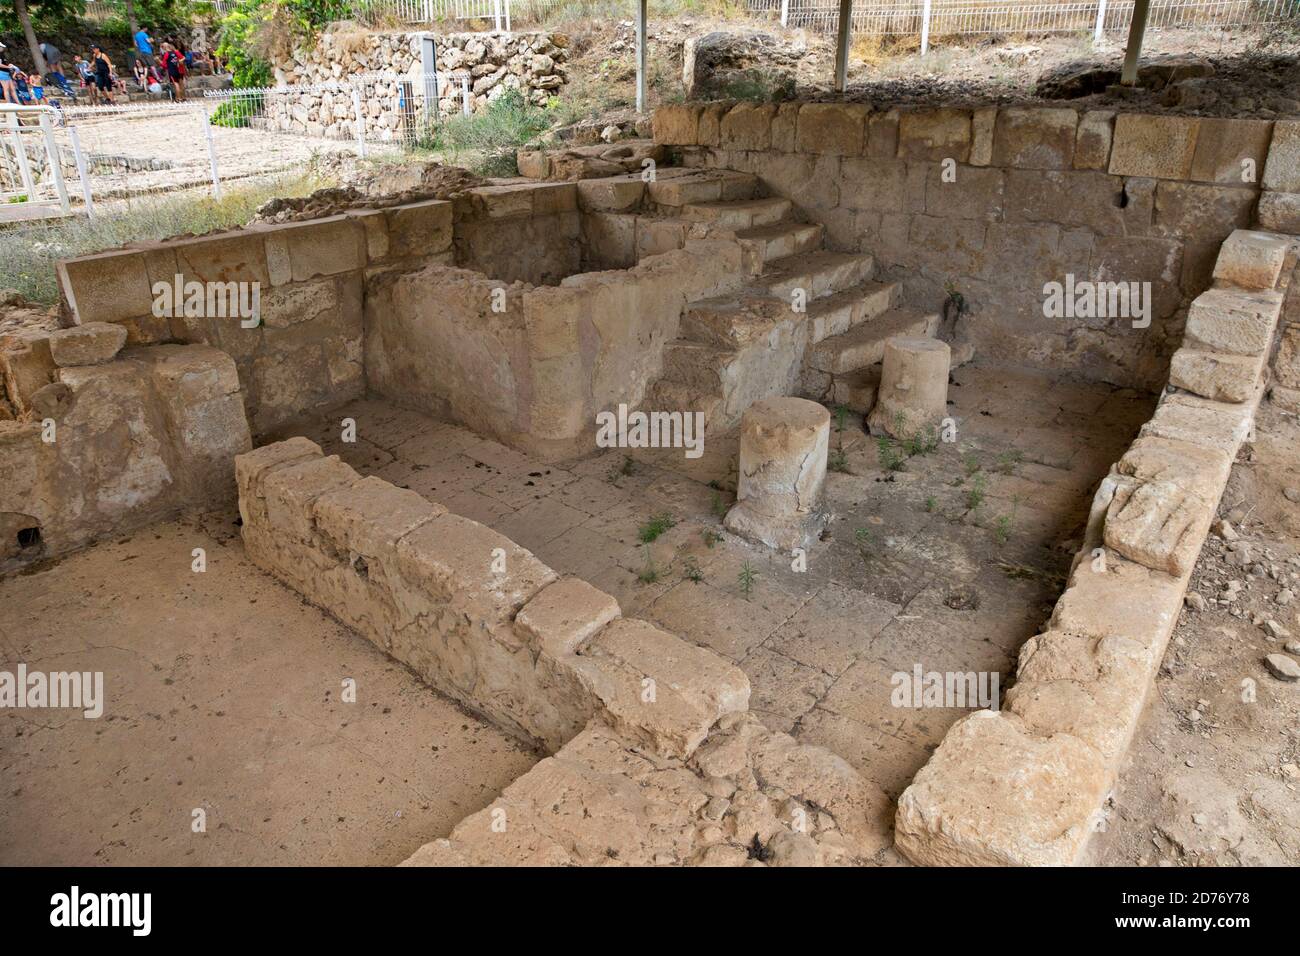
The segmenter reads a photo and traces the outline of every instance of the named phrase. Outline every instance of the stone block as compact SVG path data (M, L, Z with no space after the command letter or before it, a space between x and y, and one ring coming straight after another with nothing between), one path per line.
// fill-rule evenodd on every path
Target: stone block
M524 641L537 650L555 657L579 653L584 644L612 621L621 616L620 606L614 598L583 580L571 577L559 580L545 587L525 605L516 618L514 625Z
M372 210L349 210L346 214L361 224L364 234L367 259L371 265L388 257L390 245L388 223L385 209L374 209Z
M387 226L388 238L388 254L396 257L423 256L447 251L451 248L453 231L453 204L447 201L431 200L407 205L388 208L383 211Z
M938 109L920 109L901 111L899 116L898 153L899 158L938 161L950 158L959 163L966 163L969 157L972 141L972 124L970 111L960 109L942 108Z
M58 261L56 267L61 293L77 325L95 322L116 322L151 314L154 297L144 255L140 251L122 250Z
M1223 241L1232 231L1249 225L1253 217L1257 192L1254 188L1168 181L1161 181L1157 184L1154 235L1180 239L1193 237L1211 242Z
M1209 529L1216 503L1190 491L1181 481L1158 480L1120 484L1105 519L1104 540L1107 546L1132 561L1179 578L1190 572Z
M126 329L120 325L93 321L72 328L53 330L48 339L51 358L56 365L63 367L98 364L110 361L116 356L126 341L127 335Z
M584 180L577 183L578 204L584 212L625 212L634 209L640 205L645 194L645 183L637 173L632 175Z
M921 865L968 866L1017 866L1070 865L1077 861L1111 781L1101 756L1093 747L1068 734L1037 736L1016 716L981 710L956 722L945 736L938 750L901 796L895 820L895 844L907 858Z
M578 192L576 183L565 182L534 185L534 215L541 217L576 212L578 208Z
M1198 350L1184 346L1175 352L1170 365L1170 384L1213 400L1238 403L1248 401L1258 388L1264 362L1264 356L1245 356Z
M1076 133L1074 153L1074 168L1084 170L1106 170L1109 164L1115 116L1115 110L1088 110L1080 117Z
M1294 235L1300 234L1300 192L1285 192L1265 191L1260 194L1257 210L1258 221L1261 228L1276 232Z
M699 118L698 145L719 148L721 140L721 121L733 104L729 102L713 102L703 105Z
M237 456L235 460L235 471L240 500L241 513L245 526L252 522L250 515L244 511L245 505L262 496L262 479L273 471L291 464L322 457L322 450L317 444L302 436L262 446Z
M772 104L758 104L743 102L735 105L723 118L720 125L720 144L723 149L746 150L766 150L772 147L772 126L778 107Z
M993 157L994 134L999 110L994 107L974 109L972 116L972 144L969 156L970 166L985 167L991 164Z
M1263 185L1266 190L1276 190L1288 192L1300 192L1300 120L1277 120L1273 126L1273 133L1263 174Z
M925 212L931 216L998 221L1003 217L1004 190L1006 175L1001 168L956 167L954 181L946 181L943 165L931 166L925 191Z
M900 112L896 108L871 113L867 122L867 141L864 153L871 158L895 159L899 154Z
M1215 401L1186 393L1171 393L1163 397L1150 420L1141 427L1140 434L1172 439L1220 449L1231 458L1235 457L1237 450L1250 433L1253 421L1253 401L1242 404L1232 404Z
M583 218L582 228L586 246L596 265L606 269L626 269L636 264L636 216L631 214L586 213Z
M211 282L257 282L265 286L271 283L265 240L267 233L265 226L215 235L177 241L171 246L176 255L178 271L186 281Z
M1113 136L1113 143L1108 171L1114 175L1148 177L1160 179L1189 179L1196 147L1200 120L1192 117L1122 113L1116 117Z
M801 107L798 118L797 147L798 152L847 156L859 155L863 152L869 108L863 104L843 103L806 103Z
M1238 185L1257 185L1265 166L1273 128L1273 121L1206 117L1200 119L1196 145L1189 177L1198 182Z
M1207 290L1195 299L1190 306L1184 334L1184 343L1198 349L1242 355L1260 355L1269 350L1281 311L1283 300L1282 293L1271 290L1257 292L1220 287Z
M288 542L306 543L312 540L314 525L313 504L318 497L328 491L352 485L360 476L336 456L310 457L263 473L260 479L261 494L265 498L266 518L265 527L258 529L277 538L282 537Z
M798 115L801 104L796 102L780 103L771 124L771 149L780 152L794 152L796 148L797 138Z
M702 108L699 104L669 104L660 106L655 110L653 118L653 129L654 141L659 144L688 146L698 144L699 121Z
M439 504L429 501L415 491L400 488L375 476L367 476L349 485L325 492L313 503L313 514L318 530L339 549L345 553L354 552L365 558L394 557L397 542L410 532L446 513L447 509Z
M1286 238L1238 228L1225 240L1216 263L1213 276L1216 281L1247 289L1264 290L1277 288L1292 243Z
M6 336L0 348L0 379L4 384L6 397L20 415L27 411L34 394L50 384L57 367L51 355L48 332L29 331Z
M1029 169L1070 169L1073 164L1078 115L1072 108L1002 108L997 114L991 165Z

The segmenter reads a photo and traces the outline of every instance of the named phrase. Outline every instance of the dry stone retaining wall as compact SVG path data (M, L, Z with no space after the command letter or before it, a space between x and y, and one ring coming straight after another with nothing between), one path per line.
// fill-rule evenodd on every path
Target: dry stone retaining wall
M1017 676L1002 712L980 711L957 722L899 801L895 825L898 848L917 863L936 865L1059 865L1077 862L1090 834L1095 831L1179 615L1194 562L1209 529L1239 446L1248 437L1264 387L1264 367L1281 311L1281 289L1295 264L1297 245L1289 237L1238 230L1223 245L1213 269L1215 285L1195 299L1186 338L1173 358L1172 388L1094 497L1086 542L1045 632L1029 640L1020 651Z
M885 278L905 280L908 297L927 310L939 307L946 289L960 294L972 313L963 320L985 356L1056 368L1072 367L1093 378L1153 389L1163 382L1191 300L1209 287L1216 250L1233 229L1250 226L1263 188L1268 202L1259 205L1266 227L1283 228L1280 211L1300 188L1293 147L1300 139L1289 122L1148 115L1062 108L908 109L873 110L862 103L713 103L662 106L655 112L655 142L679 148L686 162L753 172L774 194L790 198L807 217L824 225L831 246L874 254ZM1080 280L1151 282L1153 323L1147 330L1133 329L1129 319L1060 319L1044 317L1043 286L1071 275Z

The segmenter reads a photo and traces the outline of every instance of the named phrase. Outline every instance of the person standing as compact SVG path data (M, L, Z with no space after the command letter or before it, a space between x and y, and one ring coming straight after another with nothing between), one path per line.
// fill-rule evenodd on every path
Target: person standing
M153 40L146 28L142 26L138 32L134 35L134 42L138 56L144 60L146 66L152 67L156 65L154 54Z
M73 95L73 91L68 82L62 70L61 63L61 51L50 42L42 42L38 47L47 64L48 77L53 79L62 91L69 95Z
M111 60L98 45L93 45L91 63L93 72L94 86L99 95L105 98L111 106L114 102L112 97L114 68Z
M162 63L164 72L172 86L174 100L180 102L185 100L185 88L186 66L184 58L178 50L169 42L163 42L162 47Z
M16 87L15 78L20 71L16 65L7 61L4 52L6 48L4 44L0 42L0 102L19 104Z
M78 54L74 54L74 65L80 80L82 88L86 90L93 106L97 101L97 92L94 82L93 68L90 63Z

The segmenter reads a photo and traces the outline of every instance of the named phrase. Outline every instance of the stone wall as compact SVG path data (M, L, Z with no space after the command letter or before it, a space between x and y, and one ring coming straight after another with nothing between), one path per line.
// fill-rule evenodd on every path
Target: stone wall
M265 113L255 121L269 128L336 138L356 137L353 88L361 92L367 137L382 140L397 138L416 121L417 107L426 97L419 32L375 33L356 31L331 31L319 35L313 47L296 49L291 56L273 65L277 91L265 97ZM462 75L470 88L471 110L480 112L510 89L519 90L534 105L542 105L567 82L567 37L544 32L440 34L436 37L439 114L456 115L463 111ZM339 88L294 92L292 87L302 85L317 87L333 84Z
M19 420L0 422L0 573L72 551L102 537L144 526L188 508L215 508L233 499L234 455L249 450L250 438L234 362L222 351L203 345L169 345L117 351L126 339L119 326L101 325L22 336L21 341L0 341L0 367Z
M790 198L807 218L825 225L831 247L873 253L884 277L903 280L911 303L936 310L948 292L959 294L971 312L962 320L986 357L1048 367L1075 369L1091 378L1153 389L1164 382L1170 354L1179 345L1189 302L1209 285L1217 248L1233 229L1252 224L1263 188L1300 190L1291 123L1084 111L1067 108L887 109L847 103L702 103L660 107L655 114L655 142L678 148L686 162L753 172L776 195ZM1045 318L1044 283L1065 281L1067 273L1081 280L1151 282L1153 303L1151 327L1134 330L1129 320ZM1291 193L1269 197L1259 215L1275 220L1296 206Z
M932 865L1066 865L1077 862L1089 837L1104 822L1103 804L1116 779L1182 607L1186 588L1241 444L1248 438L1264 387L1264 368L1281 312L1282 295L1300 246L1284 236L1238 230L1224 243L1213 269L1214 286L1195 298L1183 344L1173 356L1171 385L1152 417L1095 493L1084 546L1045 630L1022 647L1015 680L1002 711L979 711L955 723L934 755L898 801L896 846L916 863Z

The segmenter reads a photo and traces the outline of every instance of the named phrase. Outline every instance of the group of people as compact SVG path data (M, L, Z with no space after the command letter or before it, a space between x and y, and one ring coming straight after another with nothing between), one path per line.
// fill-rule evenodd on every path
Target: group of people
M160 96L165 90L174 101L185 101L185 79L193 69L218 73L222 66L216 54L190 49L179 39L170 37L157 44L147 29L141 28L133 37L131 76L141 91ZM114 104L114 94L128 96L127 78L121 76L109 55L98 45L92 45L89 59L74 54L73 63L79 84L87 93L92 104L103 103ZM26 72L6 58L4 45L0 42L0 101L21 105L38 105L45 102L44 78L36 71ZM46 78L67 96L77 95L62 69L62 52L51 43L43 42L38 46L47 66Z

